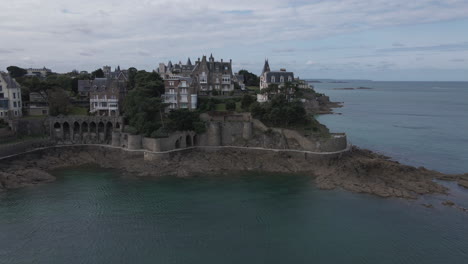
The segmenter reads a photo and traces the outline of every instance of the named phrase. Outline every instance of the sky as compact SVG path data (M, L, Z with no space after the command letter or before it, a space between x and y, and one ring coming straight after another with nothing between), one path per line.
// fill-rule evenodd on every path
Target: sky
M216 60L233 60L234 70L246 69L259 75L267 57L273 71L283 67L303 78L364 79L398 81L468 81L468 0L446 0L442 1L416 0L240 0L233 1L215 0L125 0L14 0L3 6L0 15L0 71L11 65L27 68L46 66L56 72L67 72L74 69L91 71L106 65L152 70L161 62L186 62L189 56L193 62L203 55L213 54Z

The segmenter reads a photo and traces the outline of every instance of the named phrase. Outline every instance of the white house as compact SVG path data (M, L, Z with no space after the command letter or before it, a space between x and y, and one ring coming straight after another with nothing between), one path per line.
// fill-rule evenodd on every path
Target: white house
M5 119L11 119L18 118L22 116L22 111L21 88L19 84L10 76L10 74L4 72L0 72L0 118Z

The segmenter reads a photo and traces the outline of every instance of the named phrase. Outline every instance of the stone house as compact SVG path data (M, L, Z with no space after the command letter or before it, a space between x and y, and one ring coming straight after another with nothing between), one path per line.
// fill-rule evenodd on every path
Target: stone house
M14 119L18 118L22 116L22 107L21 88L14 78L12 78L10 74L4 72L0 72L0 119Z
M192 86L194 87L194 91L198 94L208 95L216 91L220 94L226 94L234 90L235 77L232 71L232 60L225 62L221 59L221 61L215 61L214 57L211 55L208 60L204 55L200 61L200 57L193 65L189 57L185 65L180 62L177 64L173 64L170 60L167 65L160 63L158 68L155 70L163 79L167 79L173 76L178 77L190 77L192 80Z
M166 110L180 109L184 109L195 110L197 107L197 100L198 98L197 93L193 85L192 86L193 79L189 77L177 76L173 75L164 79L165 93L163 97L165 103L169 104Z
M105 78L96 78L93 80L79 80L78 83L79 91L80 95L89 97L90 107L90 113L102 116L102 115L113 116L119 116L121 108L123 105L124 96L126 92L126 82L122 82L115 79Z
M268 88L271 84L276 85L281 88L288 82L290 83L294 82L294 73L286 71L286 69L280 69L280 71L271 71L269 64L267 59L265 62L262 72L260 76L260 90ZM268 94L257 94L257 102L264 102L268 101Z
M194 81L195 90L200 94L210 94L214 91L216 91L220 94L226 94L234 90L234 78L232 68L232 60L225 62L221 59L221 61L215 61L214 57L211 55L207 61L206 56L203 56L201 61L198 60L192 73L192 77Z

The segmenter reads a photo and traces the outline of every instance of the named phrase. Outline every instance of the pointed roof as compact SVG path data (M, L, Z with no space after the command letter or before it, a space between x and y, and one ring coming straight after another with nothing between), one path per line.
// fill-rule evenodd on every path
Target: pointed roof
M262 72L262 76L265 72L270 72L270 67L268 61L268 59L266 59L265 62Z
M186 66L187 65L192 66L192 64L190 58L188 58Z

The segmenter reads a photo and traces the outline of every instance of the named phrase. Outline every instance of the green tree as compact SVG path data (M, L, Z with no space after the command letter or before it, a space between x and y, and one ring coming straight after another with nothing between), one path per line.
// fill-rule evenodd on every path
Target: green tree
M104 78L104 73L102 69L100 68L96 70L91 73L91 75L93 79L96 78Z
M259 87L260 83L260 80L258 76L244 69L242 70L240 70L238 74L244 76L244 84L247 86L254 86Z
M15 66L10 66L6 68L8 69L7 70L10 74L12 78L16 78L21 77L27 74L27 71L25 69Z
M69 112L71 107L69 100L68 94L62 89L58 87L54 87L48 91L49 112L51 116L56 116L61 114L66 116Z
M246 111L250 108L251 104L255 102L256 100L255 98L247 94L246 94L242 97L241 101L241 105L242 109Z
M132 67L131 66L128 70L128 85L129 89L131 89L135 88L135 77L138 71L136 68Z
M174 131L195 131L198 133L204 133L204 123L200 120L198 112L193 112L186 109L177 109L179 110L174 110L170 112L168 116L169 120L168 126L169 130Z
M226 102L226 110L230 111L234 111L236 108L236 103L234 101L230 100Z

